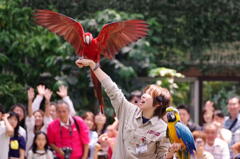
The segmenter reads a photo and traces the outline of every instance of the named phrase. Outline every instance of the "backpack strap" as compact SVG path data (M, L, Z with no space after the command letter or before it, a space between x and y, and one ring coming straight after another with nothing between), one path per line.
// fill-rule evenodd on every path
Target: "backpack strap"
M238 118L236 118L233 122L228 129L231 131L231 130L236 124L238 120Z
M75 117L73 115L72 119L73 117L74 123L76 126L78 132L80 135L80 127Z

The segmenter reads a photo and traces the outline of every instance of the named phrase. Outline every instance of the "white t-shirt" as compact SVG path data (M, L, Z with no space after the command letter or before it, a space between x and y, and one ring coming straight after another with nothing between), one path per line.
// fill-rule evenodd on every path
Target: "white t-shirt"
M90 131L89 133L90 143L89 144L90 154L88 158L89 159L93 159L94 158L95 148L96 145L98 140L98 135L96 131Z
M5 121L0 121L0 140L1 148L0 159L6 159L8 158L9 146L10 137L8 135L7 137L6 130L7 132L6 126L4 122Z
M210 147L207 143L205 146L205 150L211 153L214 157L214 159L230 159L230 153L228 145L226 142L218 138L216 138L213 145L211 146Z
M33 143L34 136L35 136L34 132L35 124L35 120L34 116L30 117L27 116L25 120L25 124L27 129L27 138L26 151L27 153L30 149ZM45 133L47 132L47 128L49 124L52 120L49 116L49 119L48 117L44 117L44 124L42 128L41 127L41 131L45 132Z
M36 153L33 153L33 152L31 149L28 153L27 159L53 159L54 157L53 158L53 153L49 150L47 150L46 154L45 151L41 150L43 151L37 150Z
M23 127L19 126L19 130L18 133L22 136L24 137L25 141L28 141L25 139L27 139L26 135L26 131Z

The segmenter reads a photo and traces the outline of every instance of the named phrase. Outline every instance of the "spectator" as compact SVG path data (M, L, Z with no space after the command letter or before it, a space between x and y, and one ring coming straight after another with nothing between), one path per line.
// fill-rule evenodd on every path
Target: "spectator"
M9 122L8 119L9 114L4 114L2 118L2 121L0 121L0 138L1 148L0 159L6 159L8 158L9 146L10 137L13 136L14 132L14 129Z
M204 126L204 132L206 135L206 141L205 150L209 152L213 155L215 159L230 159L230 155L228 145L226 142L218 138L217 139L218 129L216 125L212 123L209 123Z
M212 123L213 120L214 112L206 110L205 108L202 113L203 117L203 125L210 123Z
M15 104L11 106L10 111L17 113L19 115L20 125L22 128L25 128L25 123L26 113L26 109L24 105L19 103L17 104Z
M100 113L98 113L95 117L96 131L99 137L101 135L105 132L106 128L106 116L104 114Z
M100 144L100 151L98 152L98 156L103 156L101 157L109 158L111 159L112 155L112 152L115 146L113 145L115 145L115 141L117 134L118 126L119 122L117 118L118 117L114 117L115 120L111 125L107 126L105 133L104 133L100 136L98 141Z
M32 148L28 153L27 159L53 159L54 157L53 158L53 154L48 148L48 143L47 136L44 132L38 131L40 132L37 132L33 140L33 143Z
M10 123L14 130L13 136L11 136L9 144L9 149L8 158L11 159L24 159L25 156L26 142L23 136L19 135L18 131L20 123L19 122L19 115L14 112L10 112L8 118L9 123Z
M2 118L5 112L4 111L3 106L4 105L0 104L0 121L2 121Z
M231 146L232 151L233 153L233 157L234 155L233 159L240 159L240 141L238 141L238 142Z
M24 137L24 138L26 142L27 136L25 128L25 122L26 114L26 110L24 105L19 103L20 104L14 104L10 109L11 112L14 112L18 114L19 116L20 125L19 130L19 134Z
M195 159L214 159L213 155L205 150L206 138L206 136L204 132L200 131L196 130L198 131L194 131L193 134L193 135L195 142L196 148Z
M217 110L214 112L213 123L217 125L219 130L218 137L223 140L227 142L229 144L231 142L232 136L232 132L229 130L225 128L224 127L224 115L221 110Z
M82 119L82 118L74 116L73 118L70 114L70 109L67 103L62 100L61 100L57 102L57 115L59 119L57 119L50 123L47 130L47 134L49 142L49 143L52 148L56 153L57 157L61 159L63 159L66 154L66 150L64 153L64 149L69 148L72 150L70 159L77 159L79 158L84 159L88 159L89 130L87 126Z
M136 105L138 105L139 102L141 98L142 92L138 90L136 90L132 92L131 93L129 100L130 102Z
M94 121L95 116L94 115L92 112L85 112L83 116L83 119L87 125L90 131L89 132L90 143L89 144L89 151L90 151L88 159L94 159L95 153L95 147L97 143L98 139L98 135L96 131L94 131L95 124Z
M239 112L240 110L240 106L239 102L240 102L238 97L233 97L228 100L228 103L227 108L229 113L229 117L227 117L224 124L224 128L225 128L231 131L232 133L232 140L230 145L232 145L239 141L240 141L240 137L238 134L237 136L238 132L239 131L236 131L240 129L240 116Z
M177 108L179 112L181 121L182 122L189 128L191 132L196 131L194 130L199 130L201 129L200 126L199 126L195 123L192 122L190 118L190 112L188 108L188 106L181 104L183 105L179 105Z
M204 110L208 112L214 112L215 111L215 107L213 102L209 100L207 101L206 102L203 109Z
M49 114L49 101L52 94L52 93L48 88L45 93L46 102L45 109L45 113L41 110L37 110L33 112L32 103L34 96L34 89L32 88L31 87L28 91L28 115L25 122L26 122L27 132L27 152L29 151L33 143L33 140L36 132L41 131L46 132L47 130L48 124L52 121Z
M89 66L98 79L101 83L110 99L116 113L116 115L119 121L119 128L116 147L112 158L114 159L125 158L123 159L142 158L149 158L153 159L162 158L173 158L174 152L181 147L177 144L173 144L171 147L169 141L166 137L166 131L167 127L166 123L162 120L162 116L165 114L166 110L170 103L171 96L168 90L155 85L151 85L145 88L143 95L141 96L141 100L138 107L127 101L122 92L106 73L102 71L94 61L87 59L80 59L75 62L80 67Z
M57 118L56 106L56 102L50 102L49 111L50 115L53 121L54 120Z
M102 134L99 138L99 141L101 145L101 146L103 150L105 145L105 149L107 150L105 150L107 154L107 158L110 159L112 158L112 152L114 151L115 147L116 139L117 135L117 131L115 125L116 124L111 124L113 125L109 125L107 128L106 133Z
M62 85L59 88L58 92L57 93L70 107L70 109L71 115L75 115L76 113L72 102L69 96L68 95L68 88L66 86ZM38 94L34 100L32 106L33 104L33 111L39 110L40 106L41 103L45 95L45 91L50 89L46 89L45 86L46 85L38 85L37 90L38 90ZM49 108L50 109L49 112L53 120L56 119L56 104L55 102L51 102ZM48 98L49 103L51 99L49 99ZM49 97L51 98L51 96Z

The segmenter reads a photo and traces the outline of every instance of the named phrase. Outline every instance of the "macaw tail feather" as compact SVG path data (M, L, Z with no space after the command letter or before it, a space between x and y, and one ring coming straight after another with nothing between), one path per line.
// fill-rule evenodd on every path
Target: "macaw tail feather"
M185 150L179 150L177 153L177 155L178 159L190 159L190 155L191 157L190 153Z
M102 89L100 81L99 81L91 69L91 76L94 88L95 95L97 98L99 103L100 109L100 111L103 115L104 111L104 102L102 94Z

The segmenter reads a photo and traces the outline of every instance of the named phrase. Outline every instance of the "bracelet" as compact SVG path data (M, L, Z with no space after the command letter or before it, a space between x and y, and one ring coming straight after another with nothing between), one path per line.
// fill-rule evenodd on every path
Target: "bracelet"
M100 67L99 63L96 63L94 69L93 67L93 71L95 71Z

